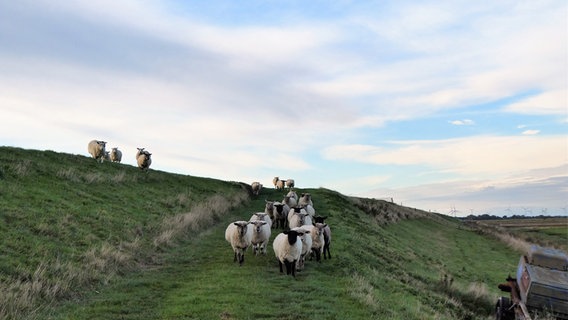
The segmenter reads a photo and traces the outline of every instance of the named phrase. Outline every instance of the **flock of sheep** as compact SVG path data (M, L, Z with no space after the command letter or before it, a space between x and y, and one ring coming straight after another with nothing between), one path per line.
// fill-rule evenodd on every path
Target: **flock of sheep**
M309 193L302 193L300 198L293 189L295 184L294 179L281 180L275 176L273 183L275 188L281 190L288 188L288 192L282 201L270 201L266 200L264 212L254 212L248 221L236 221L229 224L225 232L225 238L231 245L234 252L234 261L242 265L244 261L244 254L251 245L254 255L266 255L268 243L273 229L283 229L273 240L273 249L282 273L284 265L287 274L295 277L296 271L303 270L306 258L315 259L320 263L322 254L325 259L330 258L331 231L329 226L325 223L326 216L316 216L313 202ZM93 140L88 143L88 153L99 162L108 161L121 163L122 152L116 148L106 151L106 141ZM137 148L136 158L139 169L148 170L151 163L151 153L141 148ZM258 196L264 186L258 182L252 182L251 187L254 195Z
M116 162L120 163L122 158L122 152L115 147L110 150L112 151L106 151L106 143L108 142L97 140L91 140L88 145L88 151L94 159L101 162L106 161ZM143 170L148 170L151 163L151 153L147 151L142 148L137 148L136 158L138 167Z
M291 179L284 181L275 176L273 183L277 189L283 189L285 184L290 189L282 201L265 201L264 212L254 212L248 221L242 220L230 223L225 232L225 239L230 243L234 253L234 261L242 265L244 261L244 255L247 249L252 246L254 256L266 255L268 243L273 229L283 230L274 238L272 246L282 274L284 265L286 269L286 274L295 276L296 272L304 269L306 258L315 259L320 263L322 254L325 259L330 258L331 231L329 225L325 223L326 216L316 216L311 194L302 192L300 198L292 188L295 182ZM251 185L254 194L258 195L263 185L254 181Z

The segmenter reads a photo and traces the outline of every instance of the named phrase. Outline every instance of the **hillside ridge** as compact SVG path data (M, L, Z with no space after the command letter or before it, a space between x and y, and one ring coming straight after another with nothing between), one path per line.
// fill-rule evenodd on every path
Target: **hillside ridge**
M271 252L265 257L251 257L249 253L243 268L233 268L230 250L222 235L227 222L249 218L252 212L263 210L265 199L278 200L283 196L283 191L265 188L257 198L251 195L248 184L175 174L154 170L143 172L133 166L114 163L99 163L85 156L0 146L0 223L1 251L6 258L0 261L0 292L11 292L0 299L0 318L39 319L75 318L80 319L105 314L112 319L122 311L109 308L115 304L124 304L122 295L112 295L113 290L127 290L140 281L163 287L170 282L178 284L150 296L145 292L132 292L128 299L140 299L149 306L139 314L128 308L133 319L169 318L181 311L182 318L206 318L223 313L228 318L247 318L237 306L243 303L239 295L220 296L206 308L192 307L182 312L173 300L188 306L184 298L172 298L173 291L181 291L181 297L201 299L190 292L209 294L196 286L228 288L237 284L235 277L255 277L260 271L264 281L253 286L280 287L291 280L278 276L277 266ZM319 295L306 300L323 317L331 312L359 318L382 316L392 317L458 319L490 312L492 301L485 290L500 277L490 271L512 267L518 254L463 227L456 219L380 200L350 197L328 189L298 188L313 194L317 212L327 216L333 231L332 259L321 263L310 262L299 277L305 285L316 291L336 292L340 300L327 301ZM480 247L491 246L490 263L476 261L470 255L485 256L486 252L467 246L478 241ZM470 283L486 283L479 297L470 297ZM288 308L294 319L304 319L302 311L276 302L276 306ZM168 274L189 279L180 287L178 280L168 278ZM274 307L267 305L263 314L274 313ZM456 261L454 257L466 258L467 264ZM92 292L111 291L103 297ZM440 253L427 249L445 247ZM223 278L222 282L214 281L215 276ZM184 272L187 268L193 270L191 275ZM134 280L143 274L145 280ZM420 287L426 294L415 292ZM103 305L96 302L108 298ZM155 305L161 300L166 306ZM447 246L461 243L465 246ZM156 294L166 300L156 299Z

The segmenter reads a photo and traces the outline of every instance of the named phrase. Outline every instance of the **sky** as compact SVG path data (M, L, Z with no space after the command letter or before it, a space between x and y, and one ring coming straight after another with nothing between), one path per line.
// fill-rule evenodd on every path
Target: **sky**
M455 216L478 215L568 215L568 3L561 1L258 1L129 1L0 0L0 145L89 156L86 144L94 139L107 141L107 149L118 147L123 153L123 163L134 165L137 146L152 152L152 169L195 176L251 183L256 180L271 188L273 176L294 179L298 188L329 188L347 195L388 199L400 204Z

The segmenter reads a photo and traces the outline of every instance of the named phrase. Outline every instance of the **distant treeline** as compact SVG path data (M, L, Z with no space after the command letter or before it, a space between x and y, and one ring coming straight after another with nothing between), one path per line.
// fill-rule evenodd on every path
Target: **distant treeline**
M531 216L518 215L506 216L498 216L486 214L481 214L483 215L469 215L465 217L461 217L460 219L465 220L503 220L526 219L541 219L562 218L568 218L567 216L551 216L547 215Z

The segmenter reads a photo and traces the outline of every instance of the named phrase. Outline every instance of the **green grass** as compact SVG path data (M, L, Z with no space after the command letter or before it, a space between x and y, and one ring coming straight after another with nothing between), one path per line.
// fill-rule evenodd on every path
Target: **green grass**
M248 250L244 266L234 265L232 250L224 238L224 230L230 221L248 219L253 212L263 211L265 199L280 200L284 192L266 189L257 198L249 198L242 184L155 171L144 173L131 166L109 163L98 164L92 159L83 156L0 147L0 249L3 257L0 263L0 317L21 319L490 319L493 305L499 293L496 287L510 273L514 273L519 254L497 240L468 228L455 219L378 200L354 199L326 189L304 189L312 194L317 214L326 215L333 232L332 260L306 261L306 269L293 278L279 273L270 242L267 256L255 257Z

